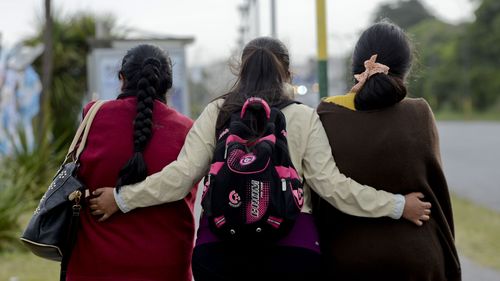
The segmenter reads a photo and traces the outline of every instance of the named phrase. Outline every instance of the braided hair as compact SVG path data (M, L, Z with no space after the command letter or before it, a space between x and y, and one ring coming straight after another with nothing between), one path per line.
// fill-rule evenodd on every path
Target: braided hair
M135 183L144 180L147 175L147 166L143 156L143 152L152 137L152 133L154 102L155 99L160 101L166 104L166 93L172 86L172 65L170 59L166 53L154 45L143 44L135 47L128 51L124 57L119 75L123 82L122 92L118 98L133 96L137 97L137 113L133 122L134 130L133 138L134 140L134 154L123 167L119 173L119 177L117 183L117 191L121 186Z

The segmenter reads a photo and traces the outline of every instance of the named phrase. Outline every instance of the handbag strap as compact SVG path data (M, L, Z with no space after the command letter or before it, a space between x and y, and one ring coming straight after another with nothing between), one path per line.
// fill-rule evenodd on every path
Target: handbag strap
M69 157L72 156L76 148L76 154L74 154L74 161L78 161L80 155L85 147L90 128L95 117L99 109L106 101L100 100L93 104L85 116L76 132L67 154L65 163ZM72 214L70 223L66 250L62 257L60 275L60 281L65 281L66 277L67 269L71 253L76 241L77 234L79 226L80 205L72 207Z
M73 248L76 243L77 236L80 225L80 215L81 205L76 208L73 205L72 211L72 215L70 220L68 237L67 238L67 245L66 250L63 254L62 260L60 266L61 266L60 275L60 281L66 281L67 270L69 262Z
M75 153L73 160L77 161L85 146L92 122L97 113L99 109L106 101L101 100L97 100L91 107L85 116L83 120L78 128L76 133L66 155L66 160ZM76 149L76 154L75 152Z

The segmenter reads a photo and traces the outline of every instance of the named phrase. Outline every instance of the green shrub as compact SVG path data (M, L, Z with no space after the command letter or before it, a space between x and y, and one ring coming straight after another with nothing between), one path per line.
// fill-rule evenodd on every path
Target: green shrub
M19 133L21 144L10 156L5 157L0 160L0 251L11 250L17 248L19 244L18 240L21 230L19 219L21 215L34 210L39 200L46 190L57 169L62 162L66 152L65 148L60 140L49 141L49 136L43 136L41 141L31 149L28 146L22 133Z

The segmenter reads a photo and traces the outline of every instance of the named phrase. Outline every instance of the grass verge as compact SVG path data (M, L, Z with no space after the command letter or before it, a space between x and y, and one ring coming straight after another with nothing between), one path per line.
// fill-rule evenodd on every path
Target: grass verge
M439 121L500 121L500 111L475 112L466 113L450 111L436 111L435 114L435 118Z
M9 252L0 254L0 280L5 281L15 280L22 281L36 281L59 280L59 263L43 259L33 255L29 252ZM16 279L12 277L18 277Z
M465 199L452 195L452 200L455 224L456 242L457 247L461 253L478 263L495 269L500 271L500 214L487 208L475 204Z

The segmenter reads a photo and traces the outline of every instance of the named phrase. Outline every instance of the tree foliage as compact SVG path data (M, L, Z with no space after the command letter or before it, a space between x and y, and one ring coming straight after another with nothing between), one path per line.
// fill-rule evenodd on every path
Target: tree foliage
M471 89L473 93L472 98L472 102L474 106L480 109L485 109L497 102L500 95L500 73L499 69L500 65L500 1L496 0L483 0L479 6L475 13L476 19L467 29L467 33L464 37L463 42L468 54L467 63L470 69L470 78Z
M384 18L388 18L395 23L404 29L406 29L419 23L425 20L431 20L435 18L422 3L418 0L402 0L395 2L390 2L380 5L376 12L375 11L374 20L376 22Z
M47 130L40 133L41 137L36 139L33 149L30 149L20 130L21 146L16 148L13 154L0 159L0 251L14 249L20 233L19 216L34 208L47 188L60 163L62 163L67 148L78 123L83 99L86 94L87 83L86 76L86 60L89 49L87 39L95 36L95 25L96 17L90 14L80 13L66 17L57 14L53 20L53 52L54 56L53 67L53 78L47 96L46 112ZM27 44L35 44L43 42L43 22L39 27L36 35L26 40ZM42 60L40 57L34 65L39 74L42 70ZM108 16L103 19L108 26L113 27L114 20Z
M0 159L0 251L16 249L19 245L20 227L20 215L33 210L47 188L59 164L63 161L66 151L62 149L62 145L63 137L57 139L49 142L45 132L41 142L36 143L34 148L30 149L21 130L19 132L20 136L21 146L15 148L13 154Z
M69 132L74 132L78 121L82 106L83 99L87 93L87 66L86 61L89 50L89 46L87 40L95 36L95 23L97 19L106 21L109 26L114 26L114 18L107 16L101 19L92 14L84 13L79 13L65 17L56 14L53 19L53 53L54 58L53 73L53 77L47 99L48 114L53 122L53 136L59 136L66 135L70 137ZM35 36L26 41L32 45L43 41L43 24L37 29L39 30ZM38 59L35 63L36 70L41 74L42 68L42 60Z
M377 20L382 17L387 18L405 29L412 39L417 55L416 65L410 78L409 85L411 95L424 97L430 102L434 109L444 109L465 112L473 110L482 111L487 110L500 103L500 73L497 69L500 65L500 14L500 0L478 0L479 5L475 13L475 22L454 25L447 23L435 17L425 9L419 0L400 0L381 5L374 16Z
M460 110L464 109L464 103L469 94L469 86L467 82L467 70L463 64L461 39L463 35L463 26L456 26L448 24L438 20L428 20L420 23L410 29L409 32L413 38L417 57L416 64L413 69L409 85L410 91L413 95L425 97L435 109L449 108L453 110Z

